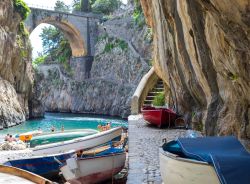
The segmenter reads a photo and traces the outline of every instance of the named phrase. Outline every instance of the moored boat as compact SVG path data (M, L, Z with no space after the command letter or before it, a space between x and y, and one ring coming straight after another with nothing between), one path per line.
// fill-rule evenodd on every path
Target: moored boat
M71 158L66 161L66 165L64 165L59 169L61 170L64 177L69 183L74 184L80 184L78 183L85 184L96 183L104 181L110 179L116 174L120 172L123 168L125 164L126 156L126 154L124 150L120 148L111 148L103 152L99 153L94 156L86 156L75 158Z
M31 148L36 146L41 145L53 143L63 141L71 140L76 138L83 137L97 133L98 133L98 131L93 129L80 129L78 130L73 130L69 131L59 132L48 133L40 135L33 137L30 141L30 146Z
M221 184L237 184L235 183L247 184L250 180L250 176L248 172L250 169L250 155L244 148L237 139L231 136L226 137L210 137L188 138L182 138L163 144L159 151L161 176L165 184L179 183L192 184Z
M72 158L70 157L76 153L74 151L70 151L70 152L62 154L57 154L45 156L39 156L22 159L10 160L4 163L5 164L3 165L16 167L24 170L29 171L36 174L49 178L54 176L58 174L60 170L59 171L60 164L65 163L67 159Z
M28 184L51 184L54 183L48 180L40 176L24 170L10 166L0 165L0 183L17 184L15 183Z
M75 151L92 148L97 146L108 142L115 139L119 139L121 137L122 131L122 127L117 127L109 130L97 133L93 135L85 136L87 137L77 138L72 140L54 143L38 146L32 148L34 156L35 155L44 155L62 153L66 152L70 150L75 150Z
M170 109L162 107L158 107L144 106L141 111L145 120L151 124L156 126L160 128L166 126L171 127L169 126L174 126L174 122L177 117L177 114L173 111Z

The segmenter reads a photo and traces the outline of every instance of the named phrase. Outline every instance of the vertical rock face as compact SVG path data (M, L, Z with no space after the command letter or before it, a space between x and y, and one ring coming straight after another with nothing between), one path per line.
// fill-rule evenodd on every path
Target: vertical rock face
M0 128L12 126L22 122L29 116L28 103L30 92L32 88L32 83L33 79L32 72L31 59L30 54L31 48L29 44L28 38L18 31L20 26L21 18L19 14L14 10L13 5L11 0L1 0L0 5Z
M121 11L121 15L115 17L99 26L98 31L98 40L95 46L95 55L89 79L85 79L81 81L76 78L85 72L75 68L78 63L71 63L73 73L71 76L67 74L61 65L55 64L43 64L38 67L36 78L37 99L41 100L46 111L72 112L83 113L91 113L113 115L127 117L130 113L130 100L140 80L150 67L149 62L151 58L151 42L146 40L147 26L139 28L135 26L130 13ZM71 62L82 62L75 60L71 60Z
M224 0L140 0L148 23L152 27L154 35L154 47L155 67L158 73L168 85L175 106L178 112L185 115L187 119L195 125L204 130L207 135L234 135L246 140L250 138L250 31L250 4L249 0L234 0L230 1Z

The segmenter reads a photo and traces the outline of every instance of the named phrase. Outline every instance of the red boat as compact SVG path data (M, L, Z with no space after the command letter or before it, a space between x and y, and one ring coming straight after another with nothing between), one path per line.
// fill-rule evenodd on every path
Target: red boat
M143 117L146 121L153 125L155 125L160 128L165 126L166 127L174 126L174 122L177 117L177 114L173 111L170 109L161 107L159 108L148 106L144 106L141 111L142 111Z

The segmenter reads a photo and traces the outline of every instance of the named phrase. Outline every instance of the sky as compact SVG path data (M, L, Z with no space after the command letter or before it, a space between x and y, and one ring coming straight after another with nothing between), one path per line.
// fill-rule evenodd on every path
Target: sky
M41 25L37 26L35 30L31 33L30 38L33 49L32 55L34 60L37 57L39 52L41 53L42 51L42 42L40 37L39 36L41 32L43 27L48 26L50 26L47 24L39 24ZM55 2L58 0L24 0L24 2L25 2L32 7L42 7L48 9L53 9L54 5L55 7ZM73 1L74 0L60 0L62 1L67 5L71 5ZM121 1L125 4L127 4L127 0L123 0Z

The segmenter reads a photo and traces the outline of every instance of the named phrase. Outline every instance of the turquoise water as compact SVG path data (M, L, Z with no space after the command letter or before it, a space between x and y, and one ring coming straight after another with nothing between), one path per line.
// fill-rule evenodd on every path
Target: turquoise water
M61 128L63 124L65 130L80 129L86 129L84 128L93 129L97 129L98 124L104 124L110 122L112 127L121 126L127 126L127 122L126 120L113 117L106 116L88 115L77 114L63 113L47 113L46 112L45 117L46 118L40 119L29 120L21 124L7 129L1 130L0 131L0 135L5 135L8 133L13 135L23 133L30 131L38 130L39 126L41 128L43 132L49 132L51 131L51 127L54 126L55 127L55 131L61 131Z

